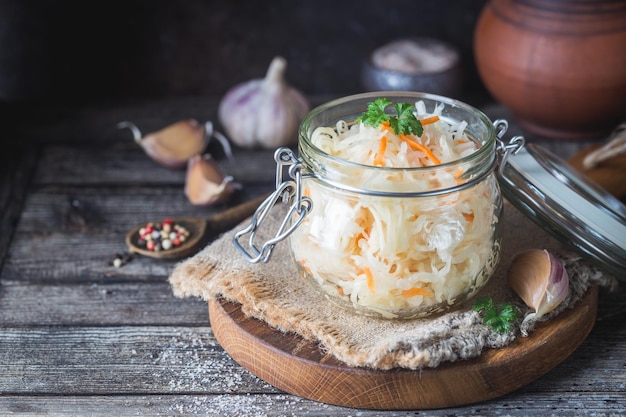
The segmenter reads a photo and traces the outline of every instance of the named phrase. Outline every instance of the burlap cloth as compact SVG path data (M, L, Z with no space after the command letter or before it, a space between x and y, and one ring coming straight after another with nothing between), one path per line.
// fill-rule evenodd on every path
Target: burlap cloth
M243 227L239 226L223 235L196 255L176 265L170 277L170 281L174 294L179 297L197 296L208 301L220 297L241 304L245 315L264 321L282 332L293 332L308 340L318 341L322 350L333 355L348 365L375 369L435 367L444 362L468 359L478 356L485 348L502 348L524 334L531 334L537 321L529 320L520 328L521 319L510 333L502 334L485 325L477 312L473 311L471 301L457 310L432 318L408 320L387 320L356 315L330 302L299 276L290 258L286 241L277 245L268 263L250 264L238 251L232 243L233 234ZM506 204L502 220L503 232L502 258L494 276L476 297L489 296L497 303L507 301L519 307L523 314L531 312L510 289L506 281L506 274L513 254L527 248L539 248L551 251L564 261L570 277L569 295L556 310L539 320L549 320L564 310L573 307L591 285L614 286L615 280L604 275L574 254L569 252L555 239L510 205ZM274 207L258 234L258 242L262 242L283 218L284 204Z

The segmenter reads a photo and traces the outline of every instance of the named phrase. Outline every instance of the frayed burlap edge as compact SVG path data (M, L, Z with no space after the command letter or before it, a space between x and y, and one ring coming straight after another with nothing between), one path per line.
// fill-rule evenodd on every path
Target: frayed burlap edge
M497 302L507 301L517 305L524 316L531 312L508 287L505 273L513 254L527 248L540 246L554 252L563 260L570 277L570 291L566 300L554 311L542 318L523 321L523 327L516 326L512 331L502 334L483 324L480 315L471 309L471 305L436 317L411 320L385 320L354 314L327 300L309 284L300 279L289 255L285 243L278 244L269 262L265 264L249 264L232 243L232 239L238 227L224 235L193 257L178 264L170 276L173 292L178 297L200 297L208 302L219 297L241 304L242 311L246 316L261 320L277 330L294 333L306 339L319 342L320 348L350 366L384 370L398 367L412 369L438 366L442 363L475 358L486 348L501 348L511 343L517 336L530 334L538 322L550 320L564 310L573 307L593 283L612 288L616 281L591 267L579 257L566 251L555 241L512 207L507 205L504 220L504 235L502 260L495 275L477 296L490 296ZM272 231L272 223L281 221L284 210L275 207L263 226ZM268 238L260 232L259 241Z

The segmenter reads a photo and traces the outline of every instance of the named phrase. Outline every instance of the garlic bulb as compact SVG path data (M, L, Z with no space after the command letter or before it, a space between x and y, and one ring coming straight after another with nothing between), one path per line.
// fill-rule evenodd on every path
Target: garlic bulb
M528 306L535 310L526 316L524 321L533 318L538 318L554 310L568 295L569 285L569 276L562 262L547 250L531 249L515 255L509 270L509 283L512 288Z
M263 148L270 149L294 143L297 137L297 131L300 123L310 109L309 103L301 93L287 84L284 78L286 67L286 60L281 57L275 57L271 63L264 79L256 79L238 84L226 93L219 106L219 118L222 125L232 142L241 147L248 148Z
M191 204L200 206L204 206L226 201L236 189L241 188L240 184L235 183L232 176L224 176L221 170L213 158L208 155L196 155L190 158L188 162L184 192Z
M177 122L158 131L149 134L143 137L136 125L131 122L127 121L122 122L117 125L118 128L129 128L133 134L135 142L139 144L144 150L148 156L161 165L171 168L183 168L190 157L201 153L205 147L207 142L205 131L205 127L193 119L188 119Z

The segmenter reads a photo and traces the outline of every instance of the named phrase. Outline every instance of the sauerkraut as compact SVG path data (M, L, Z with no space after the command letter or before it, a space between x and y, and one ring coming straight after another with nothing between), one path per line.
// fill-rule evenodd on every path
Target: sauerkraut
M453 187L459 184L464 170L449 164L475 152L482 145L467 134L465 121L451 122L439 117L443 107L438 106L428 114L422 102L415 105L417 119L430 121L424 124L422 137L402 137L384 125L374 127L359 123L352 124L342 121L331 127L317 127L311 137L312 144L326 153L355 164L344 164L342 182L347 188L338 188L317 177L303 179L304 194L313 200L313 209L290 238L291 251L299 268L308 279L313 280L331 297L365 312L374 312L385 317L413 317L427 315L454 303L478 290L491 275L499 254L495 230L501 206L495 178L491 175L469 187L432 196L412 197L376 195L346 190L351 188L384 190L388 192L416 192ZM445 164L446 169L398 169L394 168L434 167ZM381 169L361 169L379 165Z

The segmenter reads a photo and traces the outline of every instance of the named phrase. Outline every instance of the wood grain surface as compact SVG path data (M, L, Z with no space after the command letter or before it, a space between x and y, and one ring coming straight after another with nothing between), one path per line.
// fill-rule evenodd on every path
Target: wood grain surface
M120 268L110 265L114 255L125 250L124 235L141 222L166 216L207 218L237 204L275 189L273 151L235 149L234 161L218 158L224 171L244 185L229 203L208 207L190 206L183 193L185 171L169 171L150 160L128 135L115 127L120 120L133 120L147 132L190 116L202 120L216 120L217 97L205 97L88 107L66 112L58 109L27 108L19 135L4 134L9 145L0 156L0 416L176 416L263 417L305 416L312 417L447 417L451 416L524 417L535 415L554 417L614 417L624 415L626 355L626 289L622 285L614 293L600 287L596 325L581 345L555 368L514 392L475 404L431 410L367 410L331 405L286 392L260 379L238 364L221 346L208 323L207 304L202 299L174 297L167 279L176 262L136 256ZM483 108L492 120L502 117L511 121L510 134L522 133L505 107L495 104ZM554 152L566 158L584 145L579 143L542 141ZM318 352L317 347L295 340L296 352ZM528 372L512 367L513 377ZM328 356L322 362L338 367ZM285 344L285 335L276 335Z
M597 287L592 287L574 308L541 325L527 338L518 337L512 344L504 348L487 350L476 359L444 364L438 367L418 370L397 369L386 371L350 367L321 351L316 343L304 340L296 335L282 333L257 320L247 317L242 313L240 305L222 300L209 302L209 315L214 334L222 346L238 363L263 380L287 392L317 401L342 406L372 409L429 409L458 406L488 400L514 391L541 376L568 357L585 339L595 324L597 305Z

